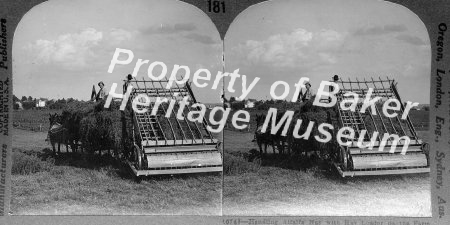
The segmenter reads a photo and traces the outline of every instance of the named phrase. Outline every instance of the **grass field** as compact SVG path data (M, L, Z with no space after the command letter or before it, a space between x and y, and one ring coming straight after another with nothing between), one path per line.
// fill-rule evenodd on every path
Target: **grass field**
M422 217L431 216L430 183L430 178L428 174L422 174L366 177L342 179L335 173L320 170L317 166L306 170L285 169L283 163L259 166L259 161L253 162L248 162L241 156L253 148L257 148L256 144L250 141L254 138L252 133L226 130L224 144L225 156L224 160L223 215L285 215L350 216L399 216ZM420 136L426 140L426 132L420 132ZM229 169L227 167L239 167L239 171Z
M140 183L136 183L127 167L107 156L88 158L81 156L76 157L64 153L56 157L51 156L50 145L45 142L46 132L35 132L18 129L13 129L13 164L11 210L14 215L120 215L124 214L143 215L219 215L221 211L222 179L220 174L210 174L154 177L145 179Z
M13 126L16 128L29 130L36 131L47 131L49 127L49 113L61 113L61 110L56 110L45 109L41 110L22 110L14 111L13 114Z
M223 187L221 174L205 174L197 175L153 177L136 184L127 167L107 156L88 158L84 156L73 156L64 153L56 157L51 156L50 144L44 142L47 132L33 132L34 128L22 127L13 131L12 213L16 215L108 215L139 214L214 215L265 215L273 215L386 216L431 216L430 201L430 175L385 176L343 179L339 178L336 174L313 167L306 170L294 169L286 169L286 162L282 161L260 165L259 161L249 162L243 157L249 150L258 148L252 141L255 125L254 120L256 113L264 113L268 111L251 110L251 129L245 131L225 130ZM14 112L14 122L46 123L44 131L48 126L48 111L33 111ZM418 111L411 114L414 124L424 124L420 130L428 126L428 112ZM427 141L427 132L419 131L421 138Z

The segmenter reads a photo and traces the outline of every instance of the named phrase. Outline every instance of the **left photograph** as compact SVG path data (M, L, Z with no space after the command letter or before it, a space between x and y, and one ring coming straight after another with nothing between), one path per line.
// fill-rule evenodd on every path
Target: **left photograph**
M123 2L116 0L51 0L35 6L24 15L14 33L13 46L13 87L14 101L13 124L13 161L11 179L11 214L16 215L222 215L222 149L223 133L215 131L218 124L214 123L221 115L215 106L221 106L222 82L206 88L198 80L191 79L202 72L206 74L222 70L222 42L216 28L207 15L193 5L173 0L139 0Z

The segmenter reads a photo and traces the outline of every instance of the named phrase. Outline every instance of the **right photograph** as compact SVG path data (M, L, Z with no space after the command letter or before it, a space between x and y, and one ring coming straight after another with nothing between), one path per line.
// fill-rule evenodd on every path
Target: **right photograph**
M239 126L230 118L224 128L223 163L223 215L260 216L290 215L295 216L376 216L431 217L429 144L429 117L431 56L430 39L425 25L416 14L404 6L384 1L326 0L310 1L276 0L255 4L239 14L230 26L224 38L225 71L237 73L244 78L241 86L232 75L225 81L223 100L225 106L231 108L231 113L248 114L246 126Z

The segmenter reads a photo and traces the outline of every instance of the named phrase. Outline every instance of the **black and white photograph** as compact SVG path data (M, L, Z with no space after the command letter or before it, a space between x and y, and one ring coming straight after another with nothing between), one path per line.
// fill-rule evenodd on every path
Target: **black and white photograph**
M101 224L211 224L234 225L421 225L440 224L449 218L450 100L449 96L450 46L447 29L450 24L450 2L417 0L62 0L2 0L0 17L0 224Z
M12 185L11 210L13 215L221 215L222 175L221 134L210 132L205 119L192 122L186 118L191 111L197 110L193 103L203 103L207 116L213 106L220 105L221 83L217 90L197 88L192 82L181 82L182 71L174 75L181 81L173 82L171 75L175 65L181 65L194 71L200 68L216 71L222 68L222 44L218 33L210 19L200 10L189 4L174 0L128 1L53 0L36 5L23 17L14 35L14 109ZM156 80L149 79L149 73L158 76L168 69L167 77ZM148 102L147 106L138 105L135 112L132 101ZM169 100L157 107L153 106L157 98ZM186 107L180 108L180 101L185 98L189 103ZM152 62L159 62L151 72ZM153 108L157 109L156 115L151 114ZM185 119L176 119L180 113ZM165 89L170 82L171 88Z
M240 74L245 74L248 88L253 80L260 79L244 99L240 99L245 92L240 85L234 85L235 90L224 87L232 110L246 110L250 115L250 129L237 129L231 125L224 130L224 168L223 215L381 216L431 217L429 146L428 142L429 112L430 41L425 25L415 14L403 6L383 1L334 1L330 0L308 1L280 0L263 2L250 7L238 15L225 35L225 58L227 71L238 69ZM372 106L362 110L366 98L370 99L379 98ZM343 138L348 145L338 142L340 130L343 135L353 134ZM397 135L398 141L389 136L384 140L384 134ZM363 146L357 145L359 139ZM389 150L395 145L393 153Z

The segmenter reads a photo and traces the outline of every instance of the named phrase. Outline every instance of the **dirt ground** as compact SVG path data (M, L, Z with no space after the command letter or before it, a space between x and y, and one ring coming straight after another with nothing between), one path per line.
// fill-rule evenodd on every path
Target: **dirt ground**
M223 215L276 215L333 216L394 216L417 217L431 217L430 178L428 174L399 175L348 178L344 179L335 174L328 174L321 171L312 170L302 171L281 168L274 166L262 166L258 171L235 175L225 175L223 193ZM257 148L256 144L252 142L253 134L251 133L225 130L225 152L247 152L253 148Z

